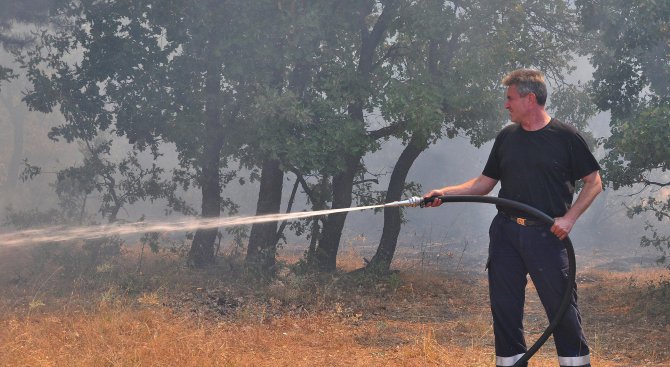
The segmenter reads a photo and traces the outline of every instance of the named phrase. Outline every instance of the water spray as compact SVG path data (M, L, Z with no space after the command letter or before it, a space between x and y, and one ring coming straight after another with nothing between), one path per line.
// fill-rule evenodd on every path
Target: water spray
M377 205L359 207L334 209L315 211L245 217L213 218L205 218L168 222L145 222L91 226L70 228L64 227L51 227L27 230L10 233L0 234L0 246L8 246L44 242L56 242L80 239L90 239L113 235L122 235L151 232L183 232L199 229L216 228L297 219L362 210L395 207L423 207L439 198L443 203L454 202L464 202L487 203L522 211L550 226L554 223L554 219L537 209L522 203L506 199L489 196L465 195L449 195L425 198L419 197ZM574 249L570 240L568 236L562 241L567 251L569 265L568 279L559 310L545 331L520 359L515 363L513 367L521 366L528 361L547 340L562 318L571 302L572 290L576 275L576 263Z
M315 211L240 217L194 218L184 220L153 222L118 223L75 227L61 226L54 226L23 230L9 233L0 234L0 246L14 246L38 243L53 242L61 242L75 240L87 240L115 235L127 235L152 232L168 233L173 232L184 232L202 229L208 229L273 222L296 219L302 219L317 216L379 208L384 207L385 204L348 208L331 209Z
M423 198L413 197L407 200L378 205L288 213L241 217L193 218L184 220L153 222L149 221L130 223L118 223L75 227L67 226L55 226L30 229L0 234L0 246L13 246L38 243L53 242L61 242L75 240L87 240L115 235L127 235L152 232L168 233L175 232L183 232L201 229L209 229L254 224L299 219L348 212L388 207L411 206L423 206Z

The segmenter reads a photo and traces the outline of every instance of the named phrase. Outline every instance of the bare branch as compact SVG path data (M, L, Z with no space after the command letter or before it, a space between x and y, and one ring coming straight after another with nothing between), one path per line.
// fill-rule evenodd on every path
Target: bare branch
M640 182L642 183L646 186L656 186L663 187L670 186L670 182L658 182L644 179Z

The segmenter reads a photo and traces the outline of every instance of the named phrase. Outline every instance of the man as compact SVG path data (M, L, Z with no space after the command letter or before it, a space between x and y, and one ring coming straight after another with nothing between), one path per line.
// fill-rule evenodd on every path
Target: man
M430 191L425 197L448 195L487 195L501 181L500 197L531 205L556 219L552 227L532 218L525 218L524 213L501 207L491 224L488 267L489 289L494 328L497 366L513 366L526 351L522 322L527 274L531 277L550 321L558 310L566 286L568 269L567 253L561 241L568 236L576 221L602 190L599 166L580 134L572 127L550 117L544 107L547 97L547 92L543 74L537 70L521 69L512 72L503 79L503 85L507 87L505 107L513 124L506 126L497 136L482 174L462 184ZM589 351L581 326L581 317L577 306L576 285L574 283L572 302L561 322L553 333L560 366L590 366ZM583 180L584 186L573 204L575 180ZM436 199L427 206L439 206L441 201Z

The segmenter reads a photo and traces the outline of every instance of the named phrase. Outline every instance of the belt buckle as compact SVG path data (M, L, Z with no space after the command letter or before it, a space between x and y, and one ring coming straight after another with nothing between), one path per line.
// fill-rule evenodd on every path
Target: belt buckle
M526 226L526 219L524 218L518 218L517 216L516 221L516 223L523 226Z

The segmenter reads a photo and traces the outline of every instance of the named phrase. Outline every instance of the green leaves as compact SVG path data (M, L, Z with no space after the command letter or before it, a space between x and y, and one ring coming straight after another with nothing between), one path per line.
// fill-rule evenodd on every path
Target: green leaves
M1 91L2 82L10 80L16 78L17 76L13 71L12 69L4 67L0 64L0 89Z
M582 85L561 85L551 93L549 109L552 110L554 116L562 121L566 121L572 123L582 131L586 130L588 120L597 113L597 109L590 97L588 93Z
M170 143L177 148L180 167L172 175L183 189L217 181L223 185L237 176L220 172L233 159L252 171L267 159L279 160L283 170L294 170L310 180L315 176L325 199L339 198L345 206L352 193L326 193L330 180L346 170L348 179L367 172L361 163L366 154L379 150L384 139L397 138L422 150L445 136L466 135L477 147L492 138L505 121L500 80L504 73L519 66L538 67L560 81L575 44L574 13L562 0L476 0L463 2L425 1L313 1L309 2L262 0L72 1L66 0L55 14L62 27L43 31L37 47L23 54L22 63L33 86L24 99L30 107L47 113L58 108L66 120L49 134L54 139L91 141L104 132L127 140L138 152L149 148L154 158L159 157L161 144ZM161 186L157 167L141 167L134 155L117 162L91 160L69 173L92 182L84 191L107 190L105 216L123 196L125 203L154 198L174 188ZM582 100L556 97L561 109L578 119L587 114L587 108L569 108ZM115 185L102 184L101 176L117 179ZM221 187L212 187L208 192L218 195ZM116 199L107 188L117 187Z
M593 39L588 50L592 64L596 69L592 86L596 103L601 110L611 110L615 117L631 114L638 104L647 100L645 96L655 95L667 99L670 91L670 45L667 41L670 37L670 3L663 1L636 0L632 1L616 0L578 1L582 24ZM650 93L646 93L645 88L649 88Z
M641 188L639 192L646 190L647 197L640 198L639 203L628 210L631 216L646 213L654 215L659 222L666 223L670 218L670 208L667 189L670 184L667 172L670 165L670 80L670 2L642 0L629 1L619 0L577 1L584 29L590 32L590 61L596 69L591 87L593 98L599 109L612 112L612 119L610 124L612 135L605 140L604 146L608 151L603 163L605 180L615 189L626 187ZM670 242L661 229L648 224L647 229L652 237L644 236L640 245L657 247L664 262Z
M641 109L629 118L613 119L611 123L612 135L605 142L604 146L609 150L604 162L606 169L606 177L615 189L624 186L631 186L637 184L650 184L655 171L666 172L670 167L670 112L670 105L652 106Z

